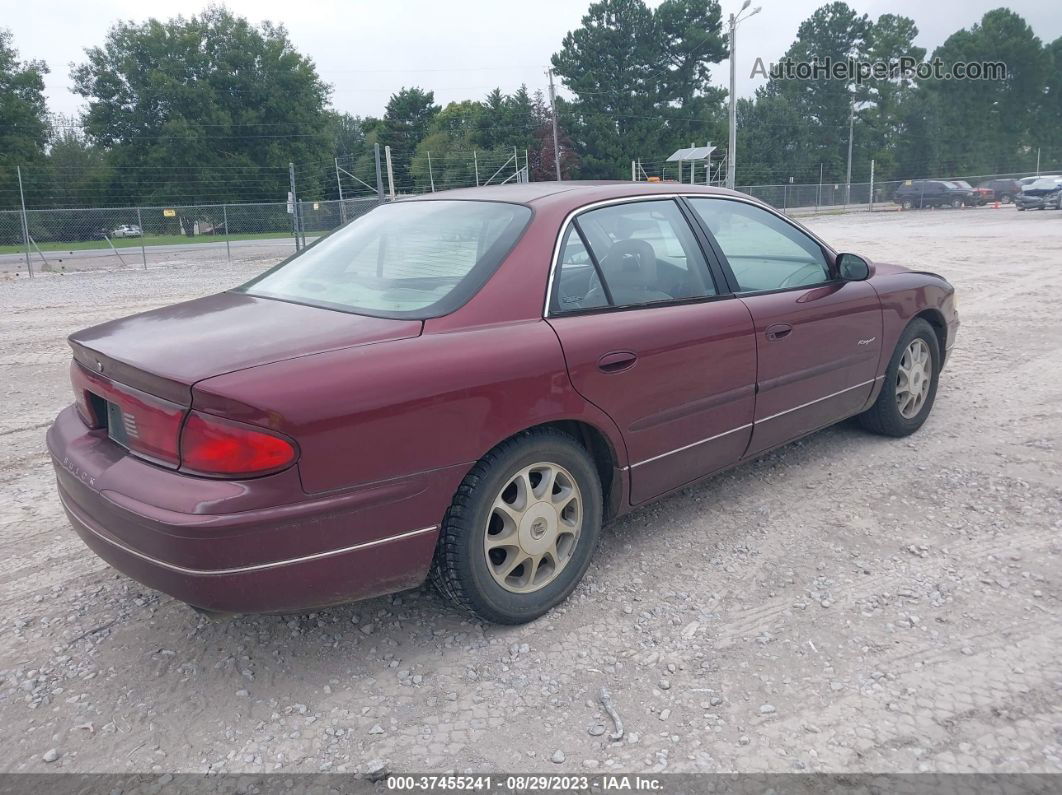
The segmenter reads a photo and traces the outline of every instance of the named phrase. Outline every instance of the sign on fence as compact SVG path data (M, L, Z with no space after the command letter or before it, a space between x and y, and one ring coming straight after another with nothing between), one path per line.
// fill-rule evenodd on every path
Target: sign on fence
M176 217L176 211L173 209L167 208L163 210L163 216L169 218Z

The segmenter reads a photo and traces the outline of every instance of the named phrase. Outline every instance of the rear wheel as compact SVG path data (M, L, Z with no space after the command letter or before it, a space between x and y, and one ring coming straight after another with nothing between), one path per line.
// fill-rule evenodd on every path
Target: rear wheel
M444 520L431 573L433 583L450 601L488 621L515 625L535 619L568 597L585 573L597 540L602 518L602 491L596 467L584 448L574 438L553 429L527 431L499 445L476 464L463 481Z
M1013 197L1009 194L1003 194L999 200L1004 204L1008 204L1013 201Z
M884 383L874 405L858 417L860 425L875 433L896 437L906 436L918 430L924 423L932 408L938 384L940 365L939 343L935 332L928 322L919 318L910 323L899 340L884 376Z
M908 199L904 199L901 206L905 210L911 210L914 206L913 202Z
M955 199L951 200L950 205L954 209L958 209L962 207L963 203L961 199Z

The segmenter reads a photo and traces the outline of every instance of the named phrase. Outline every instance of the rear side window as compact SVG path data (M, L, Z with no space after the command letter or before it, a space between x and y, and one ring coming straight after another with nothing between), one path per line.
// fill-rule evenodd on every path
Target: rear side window
M743 202L720 199L689 198L689 203L702 219L723 252L742 292L779 290L819 284L830 279L829 267L821 247L814 240L783 220L763 209Z
M256 295L380 317L420 319L444 315L457 309L481 288L515 244L532 216L527 206L497 202L424 200L386 204L345 226L238 290Z
M704 257L688 224L675 203L669 199L616 204L580 214L566 229L560 252L550 311L557 313L603 308L647 305L708 297L717 294Z

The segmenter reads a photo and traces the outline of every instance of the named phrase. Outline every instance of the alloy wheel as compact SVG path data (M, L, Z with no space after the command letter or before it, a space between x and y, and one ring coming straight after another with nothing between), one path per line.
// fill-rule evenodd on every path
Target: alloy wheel
M901 358L897 372L895 394L899 413L906 419L911 419L918 415L927 398L932 380L932 359L928 344L920 337L914 339L905 350Z
M583 498L576 479L564 468L554 463L540 462L523 468L510 477L493 502L489 513L484 540L484 552L491 575L500 586L513 593L528 593L537 591L554 581L570 560L578 542L583 520Z

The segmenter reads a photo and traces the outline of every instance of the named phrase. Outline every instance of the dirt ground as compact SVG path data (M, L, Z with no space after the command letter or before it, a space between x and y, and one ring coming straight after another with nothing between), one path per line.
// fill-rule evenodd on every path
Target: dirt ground
M47 423L71 400L64 335L90 324L235 285L258 269L247 263L0 280L0 331L3 407L0 426L0 771L200 772L361 771L378 759L397 771L1017 771L1062 772L1062 324L1062 213L986 209L822 216L805 222L840 248L939 272L956 284L963 326L929 421L919 434L901 441L872 437L847 424L827 430L627 517L608 528L587 577L568 604L531 625L513 629L484 625L452 610L428 588L311 614L211 620L114 572L88 552L70 530L58 503L43 438ZM626 732L618 743L597 695L608 687Z

